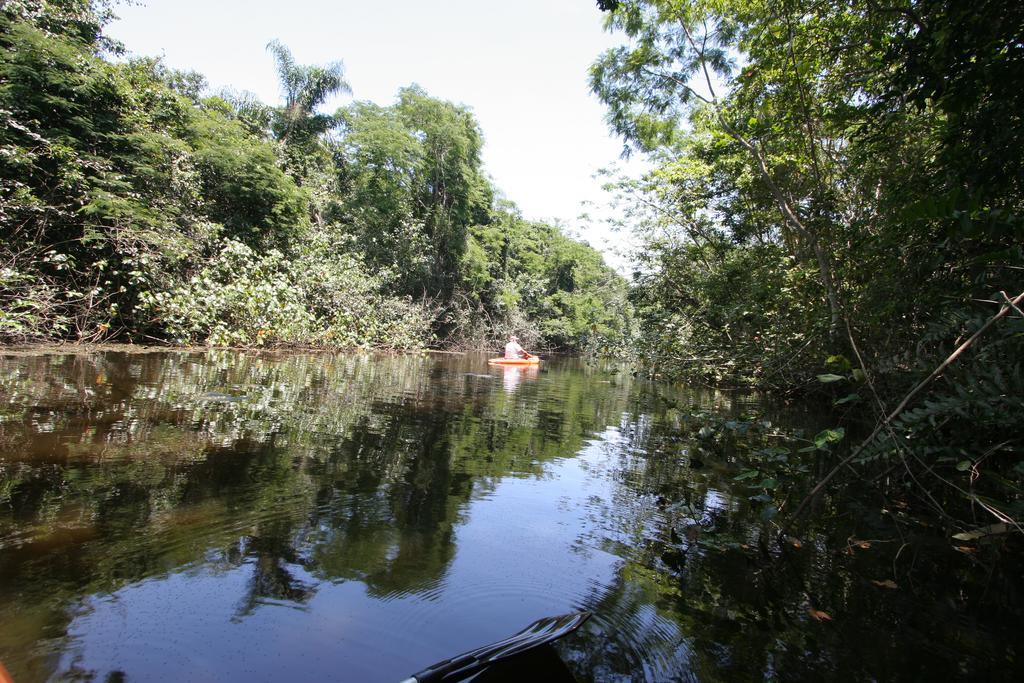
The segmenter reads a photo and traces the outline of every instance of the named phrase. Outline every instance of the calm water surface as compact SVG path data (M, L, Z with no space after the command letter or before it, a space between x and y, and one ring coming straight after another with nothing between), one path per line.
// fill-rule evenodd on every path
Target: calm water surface
M0 359L0 657L19 683L55 679L221 681L284 680L396 681L440 659L511 634L538 617L585 609L596 613L584 629L559 643L557 652L579 680L908 679L1012 670L1016 655L1004 632L957 621L955 588L891 589L875 583L892 576L889 555L851 546L850 539L872 538L871 523L843 511L807 534L801 549L757 551L772 524L737 482L737 444L716 446L679 421L680 408L739 419L760 409L753 398L648 384L612 365L555 358L538 369L489 369L483 356L343 356L160 352L17 356Z

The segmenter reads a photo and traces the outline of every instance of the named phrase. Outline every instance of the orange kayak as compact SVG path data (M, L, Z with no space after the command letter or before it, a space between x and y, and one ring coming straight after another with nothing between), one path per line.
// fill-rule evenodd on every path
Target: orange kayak
M525 359L517 359L493 358L488 360L488 364L503 365L530 365L539 364L541 361L540 357L535 356Z

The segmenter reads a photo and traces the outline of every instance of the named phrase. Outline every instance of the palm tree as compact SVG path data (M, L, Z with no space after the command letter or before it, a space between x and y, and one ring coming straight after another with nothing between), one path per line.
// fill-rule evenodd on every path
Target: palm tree
M299 137L306 141L329 130L337 122L333 116L315 113L316 109L330 96L341 93L351 94L350 84L345 80L343 62L337 61L324 66L296 64L291 51L278 40L273 40L266 46L275 58L279 77L285 97L285 106L277 110L272 127L275 136L284 143Z

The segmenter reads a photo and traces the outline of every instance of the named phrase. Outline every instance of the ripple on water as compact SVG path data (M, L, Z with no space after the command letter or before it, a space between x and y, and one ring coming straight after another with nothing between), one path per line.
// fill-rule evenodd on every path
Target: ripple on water
M628 673L631 680L637 679L636 674L643 672L641 680L675 680L690 668L689 663L691 652L688 640L681 631L676 621L659 613L655 607L647 604L640 604L629 610L597 611L585 627L584 640L592 641L590 646L599 650L603 649L608 656L604 666L609 679L617 678L614 674Z

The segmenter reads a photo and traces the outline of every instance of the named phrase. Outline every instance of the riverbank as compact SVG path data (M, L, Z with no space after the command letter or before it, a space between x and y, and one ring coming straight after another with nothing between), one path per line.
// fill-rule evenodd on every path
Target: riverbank
M81 355L112 352L136 355L173 352L198 353L218 351L281 356L301 354L344 354L365 353L377 355L415 355L419 354L464 355L469 351L456 351L437 349L425 349L397 351L390 349L368 349L356 347L344 348L330 348L288 345L259 347L224 347L218 346L138 344L126 343L104 343L94 344L70 342L66 343L0 344L0 356Z
M458 350L438 348L426 348L402 350L387 348L344 347L332 348L283 344L270 346L223 346L119 343L39 342L23 344L0 344L0 355L7 356L59 354L83 354L105 352L136 354L168 352L190 352L225 351L268 354L336 354L369 353L379 355L409 355L424 354L457 356L475 353L502 354L504 349L499 346L488 348L474 348ZM577 355L571 352L540 349L536 352L548 356Z

